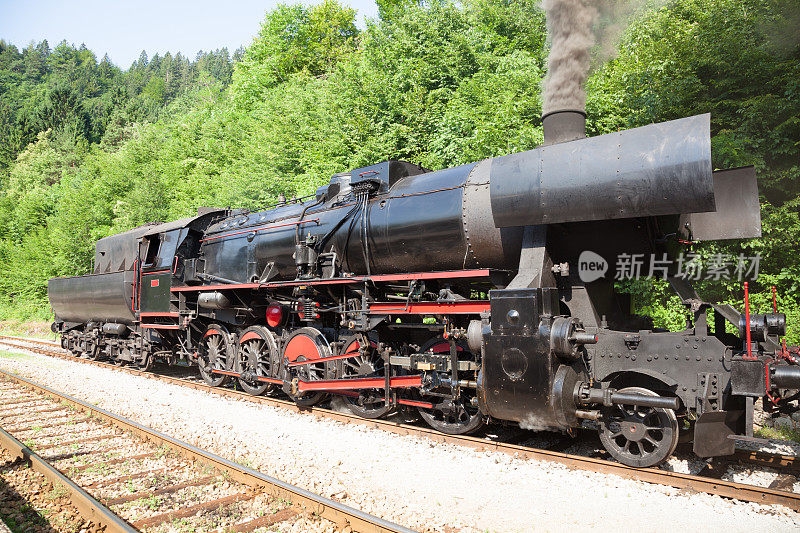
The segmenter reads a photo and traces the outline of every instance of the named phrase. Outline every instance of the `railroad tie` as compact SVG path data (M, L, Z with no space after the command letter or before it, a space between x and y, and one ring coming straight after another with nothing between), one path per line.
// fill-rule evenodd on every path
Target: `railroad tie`
M74 444L78 444L103 440L111 439L121 436L112 432L111 434L104 434L95 436L72 440L40 446L36 448L36 452L57 448Z
M171 511L134 522L132 524L135 528L139 529L156 526L168 521L195 515L198 511L213 510L235 503L251 499L255 496L249 491L235 494L188 507Z
M108 461L68 467L71 473L83 471L95 467L101 468L107 466L151 457L153 453L143 453L136 455L114 459Z
M231 526L226 528L226 531L238 533L246 533L262 527L268 527L275 524L289 520L295 517L299 514L293 507L288 507L273 514L259 517L252 520Z
M171 485L153 490L146 490L107 500L104 503L109 506L125 503L148 497L173 493L185 488L206 485L214 481L219 476L210 476Z
M167 472L176 472L176 470L171 468L158 468L154 469L146 470L132 474L103 479L83 486L86 488L97 488L109 485L126 482L144 477L151 474L159 474Z
M91 420L91 416L78 419L73 419L60 421L47 424L35 425L31 425L23 427L11 427L6 430L12 433L30 431L38 428L40 429L44 429L61 426L74 424L77 425Z

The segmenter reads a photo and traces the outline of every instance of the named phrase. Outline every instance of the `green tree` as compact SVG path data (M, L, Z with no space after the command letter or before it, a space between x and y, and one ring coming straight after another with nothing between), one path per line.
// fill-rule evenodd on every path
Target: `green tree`
M235 92L241 104L252 105L264 89L285 81L293 74L301 72L314 76L320 76L328 72L342 59L355 50L358 31L354 24L355 10L341 5L335 0L325 0L318 5L307 7L298 4L288 5L282 4L267 15L255 40L245 53L243 59L237 66Z

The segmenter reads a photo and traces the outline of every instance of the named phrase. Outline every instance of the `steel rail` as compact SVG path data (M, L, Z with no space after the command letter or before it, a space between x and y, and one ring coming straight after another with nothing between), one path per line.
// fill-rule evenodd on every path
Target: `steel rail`
M554 462L571 468L615 475L625 478L672 487L693 492L700 492L767 505L775 504L785 506L795 511L800 511L800 494L700 476L667 471L656 468L637 468L606 460L494 441L472 436L443 434L431 428L413 426L388 420L362 418L354 415L316 407L301 407L291 401L263 396L254 396L241 392L187 380L80 358L48 350L33 349L17 345L15 347L65 359L128 372L134 374L220 395L283 408L299 413L308 413L319 417L381 429L401 435L424 436L438 442L454 444L482 451L496 451L529 460ZM739 459L752 458L754 464L796 470L800 464L800 457L776 455L759 452L743 452L737 452ZM1 340L7 337L0 336L0 344L11 344ZM17 341L36 342L20 339L11 338Z
M22 460L29 464L32 469L41 474L51 483L54 488L60 486L65 488L72 503L84 519L91 521L104 527L107 532L118 533L134 533L138 530L112 511L63 474L44 459L5 430L0 427L0 444L15 460Z
M44 394L56 397L60 401L70 404L123 430L128 431L146 441L165 446L186 458L199 461L226 473L234 480L250 486L261 488L274 497L287 500L306 512L315 514L336 524L341 528L350 527L353 531L373 533L414 533L412 530L293 485L222 457L113 413L84 401L4 370L0 370L0 376Z

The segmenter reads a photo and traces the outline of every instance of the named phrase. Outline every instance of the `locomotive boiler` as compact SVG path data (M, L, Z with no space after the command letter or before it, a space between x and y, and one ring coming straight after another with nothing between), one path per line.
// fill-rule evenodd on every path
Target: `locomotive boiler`
M615 291L613 273L581 276L581 260L588 252L597 264L614 265L621 256L674 257L687 242L760 236L760 218L754 169L712 170L709 114L586 138L584 112L566 109L543 117L545 143L536 149L433 172L404 161L388 161L336 175L312 197L281 203L263 211L201 209L195 217L164 224L151 224L97 241L93 275L49 280L48 290L63 346L74 354L148 368L154 360L195 363L206 382L217 387L232 381L250 394L281 393L306 406L335 397L361 417L416 413L436 430L454 434L474 432L490 421L518 424L524 428L573 432L579 427L595 429L612 457L631 466L652 466L668 458L683 433L701 457L732 454L736 436L751 436L754 401L761 398L774 409L797 410L787 390L800 388L800 368L781 342L786 318L780 313L752 314L704 300L673 269L665 274L687 307L686 329L672 332L653 329L651 320L632 314L631 301Z

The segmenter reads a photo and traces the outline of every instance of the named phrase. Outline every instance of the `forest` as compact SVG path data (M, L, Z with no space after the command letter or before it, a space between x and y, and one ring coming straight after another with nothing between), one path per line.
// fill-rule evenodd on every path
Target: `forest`
M359 30L354 9L332 0L315 5L284 4L268 12L251 44L243 50L201 52L192 60L180 54L148 57L146 52L125 71L81 45L33 43L21 49L0 39L0 319L48 319L47 279L90 272L95 240L149 221L164 221L192 215L199 206L259 207L278 197L308 194L336 173L390 158L406 159L434 170L534 147L542 142L541 93L548 51L544 14L534 0L379 0L379 16ZM711 113L714 168L755 165L759 177L763 230L762 239L686 245L701 263L721 254L761 255L758 280L752 284L754 310L768 311L774 285L779 309L788 314L790 342L800 342L800 255L795 253L800 237L800 11L795 0L651 0L600 19L607 30L596 48L587 87L588 134L594 135L700 113ZM657 325L681 329L686 313L664 282L642 280L620 283L620 289L632 294L637 311L654 315ZM742 284L735 280L699 280L704 298L742 306Z

